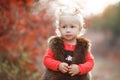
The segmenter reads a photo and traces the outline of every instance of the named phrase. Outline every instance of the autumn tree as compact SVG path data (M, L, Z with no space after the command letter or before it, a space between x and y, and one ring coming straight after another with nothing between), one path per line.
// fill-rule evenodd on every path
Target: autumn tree
M36 5L34 4L38 3L39 0L1 0L0 3L0 64L1 62L0 69L0 79L5 80L9 80L7 79L14 80L32 80L37 79L40 77L40 73L41 75L43 69L41 63L42 59L42 55L44 55L45 51L47 45L46 44L47 39L50 35L54 34L54 27L52 27L52 20L50 19L45 19L46 9L42 9L38 12L35 15L33 12Z

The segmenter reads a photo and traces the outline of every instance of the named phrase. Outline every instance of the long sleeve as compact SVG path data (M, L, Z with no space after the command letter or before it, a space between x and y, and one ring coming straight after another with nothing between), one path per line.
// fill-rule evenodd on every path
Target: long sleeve
M61 62L57 60L54 59L54 54L51 49L48 49L48 50L45 56L44 57L43 62L46 67L54 71L58 71L58 67ZM87 73L92 70L92 69L94 66L94 58L90 51L89 50L86 56L86 60L85 63L81 64L78 64L80 71L80 75ZM68 50L73 51L75 47L75 45L70 45L65 43L65 49ZM71 48L71 46L72 46L72 47Z
M92 70L92 69L94 65L94 58L90 51L88 51L86 58L86 62L82 64L79 64L80 71L80 75L87 73L91 70Z
M45 56L44 57L43 61L45 66L50 69L54 71L58 71L58 67L61 62L57 60L54 59L54 55L51 49L48 49L48 50Z

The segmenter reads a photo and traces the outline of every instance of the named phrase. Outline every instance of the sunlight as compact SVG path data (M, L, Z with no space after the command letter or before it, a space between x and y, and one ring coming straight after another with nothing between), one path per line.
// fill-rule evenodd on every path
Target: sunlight
M120 0L86 0L86 4L85 8L87 13L90 14L98 14L104 11L104 10L108 5L113 4L114 4L120 1Z
M89 0L88 0L86 6L88 15L89 13L92 14L97 14L103 11L104 7L104 2L103 2L100 0L91 0L93 1Z
M103 12L105 8L109 5L114 4L118 2L120 2L120 0L56 0L56 1L60 6L64 6L73 7L78 6L83 10L83 14L88 16L92 14L93 15L95 15Z

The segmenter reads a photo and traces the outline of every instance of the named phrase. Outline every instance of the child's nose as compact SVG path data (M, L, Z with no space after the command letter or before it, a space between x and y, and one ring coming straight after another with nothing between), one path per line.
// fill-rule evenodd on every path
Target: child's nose
M70 31L70 28L66 28L66 31Z

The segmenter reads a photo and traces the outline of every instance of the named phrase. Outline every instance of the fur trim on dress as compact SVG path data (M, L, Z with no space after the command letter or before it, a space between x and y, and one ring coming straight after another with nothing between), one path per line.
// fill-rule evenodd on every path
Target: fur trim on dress
M72 56L72 60L70 64L81 64L85 62L86 55L90 45L89 40L88 40L84 38L77 38L77 43L74 51L71 52L64 50L64 43L62 38L61 37L57 37L55 36L51 38L50 37L48 44L49 44L49 48L51 48L55 56L54 59L56 60L60 60L58 61L64 62L66 61L65 56L65 55L67 52L70 53L74 54ZM69 73L64 74L59 71L53 71L49 69L46 69L46 71L43 77L42 76L42 80L89 80L88 74L80 75L79 74L74 76L73 77L68 74ZM70 79L67 79L68 78Z

